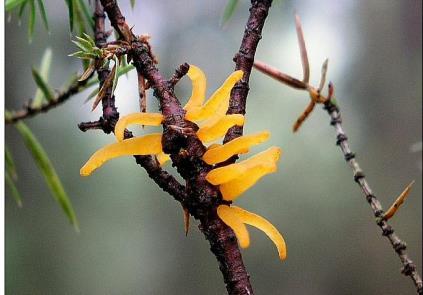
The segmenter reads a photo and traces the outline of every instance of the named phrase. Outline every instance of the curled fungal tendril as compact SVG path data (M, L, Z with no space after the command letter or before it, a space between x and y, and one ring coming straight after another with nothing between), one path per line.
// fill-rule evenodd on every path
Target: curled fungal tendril
M188 75L193 81L193 95L188 103L186 119L192 121L199 121L206 120L197 132L197 136L203 143L215 140L223 136L228 129L236 125L241 127L244 123L244 116L239 114L233 115L226 115L229 104L229 97L231 89L242 77L242 72L234 72L203 106L204 96L196 98L194 92L204 93L206 82L197 80L205 79L205 75L200 73L198 67L192 67L192 75ZM206 175L206 180L214 185L219 185L219 189L224 200L233 201L257 182L262 177L277 170L277 163L281 154L280 148L272 147L262 152L241 162L213 169ZM286 247L284 239L274 226L265 219L257 215L235 206L220 205L217 209L217 214L227 225L233 229L242 248L247 248L250 242L249 235L245 223L261 229L276 245L281 260L286 259ZM203 156L205 162L211 165L220 163L239 153L247 153L252 146L265 142L271 136L267 130L256 134L241 136L223 145L211 145Z
M248 247L249 243L249 235L246 229L244 223L255 227L264 232L271 240L275 245L278 251L279 257L282 260L286 259L286 244L282 236L276 228L268 221L262 217L256 214L250 212L239 207L234 206L220 205L217 210L218 216L229 226L233 229L239 241L241 247L244 248Z
M104 147L95 152L81 169L79 173L83 176L88 176L95 170L100 167L106 162L114 158L123 156L140 155L145 155L158 154L162 152L162 146L161 141L162 135L160 132L155 134L149 134L142 137L137 137L124 140L124 141L111 144Z

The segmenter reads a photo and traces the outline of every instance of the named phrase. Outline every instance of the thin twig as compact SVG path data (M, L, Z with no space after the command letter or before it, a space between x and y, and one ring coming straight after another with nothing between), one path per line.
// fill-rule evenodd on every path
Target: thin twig
M348 141L348 138L342 126L342 121L339 109L335 103L333 98L334 94L334 86L329 82L329 91L326 97L322 95L316 89L315 93L319 95L319 99L317 101L323 104L325 109L331 117L331 125L335 127L337 140L336 144L340 147L345 159L353 171L354 179L361 189L370 205L377 220L377 224L382 230L382 235L386 237L390 242L393 248L401 260L402 266L401 272L412 279L415 285L418 294L422 294L423 290L423 283L415 265L406 253L406 244L394 233L394 229L387 222L384 218L385 214L379 201L373 193L365 178L365 176L356 159L355 154L351 152ZM271 77L287 85L292 86L291 82L293 78L284 74L268 65L260 64L259 66L262 72ZM327 69L325 63L323 67L322 72L325 76ZM306 87L309 92L311 86ZM286 75L290 79L285 79ZM271 69L270 71L265 69Z
M310 74L310 70L309 65L308 56L306 48L304 36L301 23L300 18L297 13L296 15L295 13L295 22L299 46L301 57L303 72L303 79L302 81L307 84L309 83Z
M77 94L86 88L87 80L82 82L76 81L71 84L68 88L62 91L55 96L54 99L45 103L39 107L31 107L30 101L26 103L24 108L20 110L16 111L12 111L11 117L5 117L5 123L8 124L15 123L21 120L29 118L50 110L60 105L65 102L74 95Z
M189 69L189 64L185 63L182 63L175 71L175 72L169 81L173 88L177 83L178 83L180 79L186 75Z
M342 126L342 121L339 108L332 100L328 100L324 105L324 107L331 119L331 125L335 128L337 140L336 144L340 147L345 159L348 163L353 172L355 182L359 185L366 199L371 207L376 220L377 225L382 229L382 235L386 237L390 242L393 248L401 260L402 266L401 273L411 278L416 288L418 294L422 294L423 290L423 283L414 263L408 256L406 252L406 243L399 238L394 232L394 230L383 217L384 213L381 204L372 191L358 162L356 159L355 154L350 150L348 138Z
M416 288L418 294L422 294L423 290L423 283L414 263L409 258L406 252L406 243L399 239L399 237L394 233L394 229L387 222L389 218L404 200L410 189L411 183L393 205L394 209L387 210L389 214L385 214L380 203L372 191L365 178L365 176L349 146L348 138L342 127L342 121L339 109L334 100L334 88L331 81L328 86L328 94L326 97L320 93L326 80L328 61L326 59L322 66L321 79L320 84L318 89L308 84L308 79L303 80L304 90L308 91L311 98L311 102L302 116L299 118L294 126L295 132L308 115L313 110L315 103L321 103L331 118L331 125L335 127L337 139L336 144L340 147L345 159L353 171L354 180L360 187L371 207L376 218L376 223L382 230L382 235L387 237L402 263L402 273L411 278ZM273 78L287 85L298 89L297 84L291 83L297 79L285 74L272 67L262 63L254 64L260 71ZM296 25L302 58L305 79L308 66L308 60L306 56L307 51L302 33L300 18L296 15Z

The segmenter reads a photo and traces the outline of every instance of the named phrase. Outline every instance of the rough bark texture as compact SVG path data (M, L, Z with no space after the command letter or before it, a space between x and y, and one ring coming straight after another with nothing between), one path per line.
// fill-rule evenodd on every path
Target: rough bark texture
M142 166L147 172L150 178L152 178L158 185L158 186L171 195L178 201L182 201L187 198L185 186L181 184L171 175L162 169L156 158L151 156L134 156L136 162ZM102 106L103 114L97 122L84 122L79 124L78 127L84 132L91 129L100 129L107 133L114 132L115 125L119 118L119 114L115 105L115 97L111 93L111 89L108 89L102 101ZM96 1L95 18L95 39L96 45L100 48L106 44L107 35L105 31L105 16L103 8L99 0ZM106 68L102 68L97 71L100 83L99 87L101 87L108 76L111 72ZM124 135L126 139L133 137L132 133L126 130Z
M163 150L171 155L173 164L181 175L186 181L187 198L182 201L182 205L189 210L190 214L201 221L200 228L210 243L212 252L216 255L229 294L254 294L249 281L249 277L245 269L235 236L232 230L228 227L217 217L216 209L219 204L226 203L222 199L218 188L208 183L204 178L212 168L201 160L205 148L194 132L199 128L194 124L184 120L185 113L173 91L174 79L166 80L156 68L154 57L146 43L134 35L129 28L115 0L101 0L109 19L121 38L131 44L132 49L130 55L137 70L148 82L159 102L161 110L165 118L163 125ZM250 16L237 62L237 68L244 70L245 74L240 86L235 86L240 92L232 102L232 112L245 113L245 102L248 91L248 80L254 59L254 55L271 1L252 1L252 7Z
M217 217L201 221L200 228L209 242L211 250L216 257L219 263L219 268L222 272L228 293L229 294L240 294L244 295L253 294L252 288L249 282L249 276L245 269L241 255L239 251L237 239L230 228L229 228Z
M236 84L231 93L230 105L227 114L245 114L246 110L246 101L249 90L249 80L251 71L254 63L254 59L257 47L261 37L262 30L272 2L271 0L256 1L252 0L251 3L250 14L239 51L234 58L236 65L235 70L242 70L244 73L242 80ZM235 126L230 129L226 135L224 141L225 143L243 135L243 126ZM232 161L237 160L234 157Z
M155 66L156 61L146 40L133 34L119 8L116 0L95 0L95 38L96 46L100 48L106 46L108 35L105 30L105 11L114 29L118 32L120 39L130 44L128 58L132 60L138 73L148 81L148 86L154 90L154 94L158 99L161 110L165 118L163 125L163 150L171 156L173 164L186 182L186 186L179 183L176 179L161 168L156 158L149 156L135 156L136 162L146 169L147 173L162 189L170 194L186 208L192 216L200 221L200 228L211 245L211 249L218 261L229 294L254 294L245 268L235 235L231 229L217 217L216 208L221 204L231 203L222 199L219 189L206 181L205 177L212 167L203 162L201 158L206 149L194 132L199 129L195 124L184 119L185 113L174 93L174 86L190 67L186 64L182 65L171 79L166 80ZM237 113L244 114L246 99L249 90L248 83L256 49L261 36L261 32L271 3L270 0L253 0L250 11L250 15L240 49L235 58L236 68L244 71L244 77L234 88L232 92L229 113ZM114 128L119 118L119 113L115 104L115 98L110 88L102 100L102 116L96 122L82 122L77 126L83 131L94 129L99 129L108 134L114 132ZM6 118L6 123L12 123L50 109L63 102L81 90L87 82L73 84L64 92L57 95L55 100L36 109L26 107L21 111L16 112L10 117ZM106 68L99 68L97 72L101 87L106 79L110 74L110 70ZM225 142L242 135L242 129L233 128L225 138ZM125 138L132 138L132 133L126 129Z
M162 188L188 209L190 214L200 221L200 228L209 242L213 253L217 259L229 294L254 294L233 231L220 220L216 213L217 206L228 202L222 200L219 190L204 179L212 167L200 160L206 149L194 133L199 128L194 124L184 120L185 113L173 91L173 87L188 70L188 64L182 65L170 80L166 80L155 66L155 59L147 42L133 34L119 8L116 0L96 0L95 21L95 38L98 48L106 45L107 34L105 30L105 9L112 25L119 34L121 40L125 40L130 44L129 53L139 74L147 79L159 101L165 120L163 127L163 145L165 152L170 153L174 165L186 182L186 186L179 183L176 179L161 168L156 158L149 156L135 156L136 162L144 167L150 177ZM403 274L410 277L415 285L418 295L423 293L423 283L415 265L406 253L406 244L395 233L393 229L383 217L384 212L380 203L370 188L360 167L349 147L348 139L342 127L339 108L329 99L325 104L325 109L331 117L331 124L336 128L337 142L346 160L353 171L354 179L360 187L372 209L377 224L382 230L382 235L388 239L401 261ZM235 56L236 70L243 70L244 75L241 81L232 90L228 114L245 114L247 97L249 90L249 80L255 54L272 0L252 0L249 17L239 51ZM51 109L62 103L85 87L87 80L83 82L75 82L62 92L57 94L53 100L37 108L32 108L30 102L21 110L5 118L5 124L13 123ZM102 102L103 115L98 121L79 123L80 130L100 129L107 133L112 133L119 118L119 114L115 105L115 98L109 89ZM279 72L271 74L268 69L257 67L269 75L297 89L305 89L303 82ZM225 143L242 135L244 128L236 126L230 129L224 138ZM104 68L97 71L101 87L110 73L108 69ZM126 130L125 139L133 136L131 132ZM234 162L238 157L234 157L223 164Z

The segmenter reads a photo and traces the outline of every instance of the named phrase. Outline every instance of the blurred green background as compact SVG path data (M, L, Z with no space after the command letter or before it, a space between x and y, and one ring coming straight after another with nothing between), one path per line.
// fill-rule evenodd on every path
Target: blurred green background
M114 140L113 136L94 131L83 133L77 128L78 122L98 119L101 109L90 113L90 105L82 103L91 90L87 90L56 109L26 121L46 149L74 205L82 231L77 235L55 202L16 130L6 125L6 145L12 150L18 169L18 187L24 197L22 210L18 208L6 190L6 294L226 294L222 278L208 244L193 222L189 236L184 236L181 206L159 189L130 157L112 161L88 178L79 177L79 169L95 150ZM307 94L291 89L253 71L247 109L246 134L268 129L273 133L270 142L256 148L256 152L272 145L280 145L284 152L279 165L279 172L266 177L236 203L267 218L282 232L288 245L288 259L281 263L273 245L263 233L251 228L251 247L242 251L256 294L415 294L411 279L401 276L399 260L375 223L370 208L352 178L351 172L335 144L334 130L330 127L327 114L318 107L296 135L291 132L292 124L308 103ZM312 82L318 84L321 62L330 57L328 77L334 84L351 144L376 194L386 208L412 179L417 179L409 199L391 223L407 244L410 256L422 271L422 184L421 180L422 84L422 2L417 0L401 1L390 0L288 1L273 4L256 57L298 78L302 73L292 12L297 11L301 17L310 59ZM239 47L248 13L249 1L241 1L232 19L223 27L219 25L226 1L170 1L138 0L133 11L128 1L119 1L129 23L137 34L149 33L162 72L170 76L180 63L189 62L202 68L208 76L209 95L234 69L232 58ZM6 24L6 109L17 109L34 94L36 88L31 76L31 65L38 65L46 45L54 49L50 83L58 88L71 73L80 70L80 63L67 55L75 50L70 41L67 11L64 1L46 0L51 30L49 35L38 20L33 42L29 44L27 38L27 14L20 25L15 13ZM138 110L136 76L132 73L120 79L117 90L117 105L122 115ZM177 94L184 102L191 90L186 77L177 87ZM149 110L157 110L157 102L149 92Z

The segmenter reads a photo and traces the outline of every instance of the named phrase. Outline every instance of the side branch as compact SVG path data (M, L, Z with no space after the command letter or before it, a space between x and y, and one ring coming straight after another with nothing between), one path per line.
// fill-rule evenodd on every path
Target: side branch
M39 107L35 108L31 107L31 103L27 102L25 107L18 111L14 111L10 117L5 117L5 123L8 124L15 123L20 120L32 117L38 114L49 111L49 110L58 106L68 100L69 98L85 89L86 87L87 81L80 82L76 81L65 90L56 95L54 99L46 103Z
M308 91L313 103L323 104L324 108L331 118L330 124L335 127L337 140L336 144L340 147L345 159L351 168L353 172L355 182L359 185L366 199L370 205L376 218L376 223L382 230L382 235L386 237L390 242L394 250L400 258L402 264L402 268L401 272L405 275L411 278L416 288L418 294L422 294L423 290L423 283L415 265L406 253L406 243L399 238L394 232L392 226L388 224L386 216L379 201L373 193L355 157L355 155L350 149L347 136L342 126L342 121L339 109L334 100L334 88L331 82L328 86L328 95L324 96L321 92L325 79L327 68L327 63L325 62L322 68L322 76L320 85L317 89L307 83L294 78L268 65L261 62L255 62L254 66L260 71L276 80L293 88ZM403 194L402 198L406 197Z
M376 220L377 225L382 229L382 235L386 237L390 242L394 250L400 258L402 265L401 273L411 278L416 288L418 294L422 294L423 290L423 283L414 263L408 256L406 252L406 243L399 238L395 233L393 228L384 218L384 213L381 204L374 194L365 178L365 176L359 165L354 153L350 149L347 136L342 127L342 121L339 109L332 101L328 101L324 104L324 108L331 118L331 125L335 127L337 139L336 144L340 147L345 159L351 168L353 172L355 182L359 185L367 201L371 207Z

